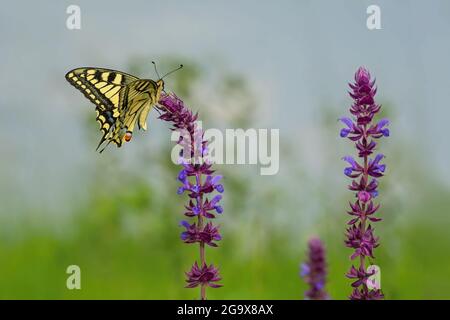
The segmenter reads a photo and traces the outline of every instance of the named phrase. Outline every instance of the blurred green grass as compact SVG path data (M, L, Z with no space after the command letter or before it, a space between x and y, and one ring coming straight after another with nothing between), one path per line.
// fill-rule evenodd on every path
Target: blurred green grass
M95 200L94 209L82 212L68 236L60 236L44 231L20 231L27 234L20 241L0 241L2 281L0 288L0 299L26 298L31 299L192 299L197 298L198 290L183 289L184 272L197 257L197 246L188 246L179 241L173 207L146 222L147 230L138 236L131 236L124 227L125 215L132 214L125 210L120 214L115 214L120 206L139 206L147 215L152 215L152 201L141 196L153 193L148 186L140 185L130 193L140 195L127 200L123 198L112 204L107 199ZM260 244L248 252L242 252L242 234L234 234L224 229L224 240L219 248L207 250L207 259L220 266L224 287L216 290L208 290L209 299L301 299L305 287L298 275L298 267L304 255L302 236L298 236L298 250L292 250L284 244L293 242L292 237L278 230L262 229L252 234ZM387 224L379 228L379 233L382 238L381 245L377 252L376 263L382 267L382 286L388 299L448 299L450 258L442 248L449 241L445 226L415 220L392 231ZM329 274L327 287L333 299L345 299L349 292L349 282L343 275L349 266L349 251L343 247L342 225L323 229L322 236L327 247ZM66 290L66 267L75 263L81 267L82 290Z

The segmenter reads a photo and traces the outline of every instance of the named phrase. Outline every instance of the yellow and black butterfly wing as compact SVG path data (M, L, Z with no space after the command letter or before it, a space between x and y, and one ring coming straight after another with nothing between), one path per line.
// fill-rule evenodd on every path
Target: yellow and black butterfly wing
M127 109L128 99L128 93L130 90L130 84L138 80L138 78L122 72L108 69L86 67L84 68L79 68L69 71L66 75L66 79L79 90L92 102L96 105L97 118L96 119L99 123L103 135L97 148L98 149L102 143L107 140L115 143L120 147L122 143L121 134L120 130L122 125L120 121L123 111Z
M132 132L135 124L137 122L139 129L147 130L146 120L149 112L154 105L158 102L159 96L161 89L155 81L147 79L143 80L138 80L130 84L127 96L128 103L127 108L123 110L125 118L124 120L124 124L127 129Z
M157 103L161 89L154 80L146 79L139 79L129 84L124 90L123 101L119 108L119 117L114 128L111 132L109 137L109 141L113 141L116 145L120 146L123 140L129 141L131 139L135 124L138 123L139 129L147 130L146 120L151 107Z

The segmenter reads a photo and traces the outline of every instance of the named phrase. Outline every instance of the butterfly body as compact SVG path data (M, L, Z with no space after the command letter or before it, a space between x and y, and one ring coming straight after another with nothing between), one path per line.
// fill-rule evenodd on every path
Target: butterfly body
M164 88L164 81L160 79L156 81L149 79L141 79L123 72L107 69L99 68L85 67L71 70L66 75L66 79L92 102L96 105L97 120L100 125L100 129L103 134L97 149L105 142L107 143L100 152L102 152L107 145L113 141L119 148L124 141L130 141L137 122L139 129L147 130L147 126L146 122L148 114L152 108L158 103L161 93Z

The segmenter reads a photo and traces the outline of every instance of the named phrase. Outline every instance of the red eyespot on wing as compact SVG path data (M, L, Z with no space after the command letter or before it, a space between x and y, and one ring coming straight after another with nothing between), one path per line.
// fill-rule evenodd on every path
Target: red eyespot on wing
M126 132L125 136L124 137L125 141L128 142L132 139L132 133L130 132Z

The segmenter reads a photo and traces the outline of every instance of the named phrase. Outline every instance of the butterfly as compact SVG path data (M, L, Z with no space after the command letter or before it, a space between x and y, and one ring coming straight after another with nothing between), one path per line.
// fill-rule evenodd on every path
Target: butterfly
M96 105L96 119L100 125L100 129L103 134L96 150L105 143L100 153L112 142L121 148L123 141L129 142L132 137L134 128L137 123L139 129L147 130L147 117L151 109L158 103L161 93L164 92L164 77L182 68L183 64L160 78L156 68L156 64L152 61L159 79L155 81L150 79L141 79L132 75L119 71L109 69L92 67L83 67L74 69L68 72L65 76L68 82L84 94L84 96Z

